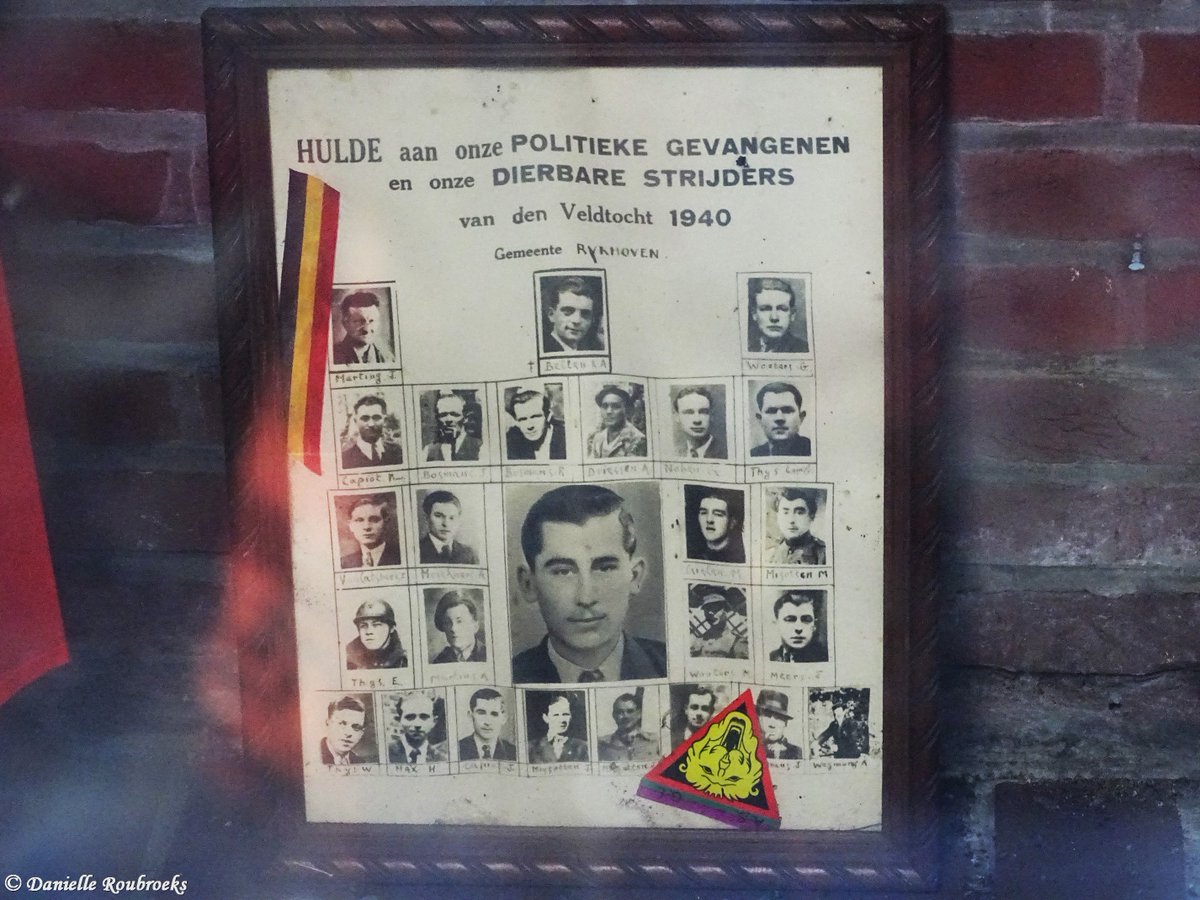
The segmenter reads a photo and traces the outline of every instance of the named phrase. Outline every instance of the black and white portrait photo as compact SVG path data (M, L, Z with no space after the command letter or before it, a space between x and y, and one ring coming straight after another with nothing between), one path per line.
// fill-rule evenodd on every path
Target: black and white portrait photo
M730 659L749 659L749 622L746 593L739 587L703 583L691 584L688 589L689 655L693 658L712 657Z
M397 500L394 491L365 494L340 495L333 498L336 517L338 546L340 550L339 566L342 571L403 565L403 560L401 551Z
M764 440L750 447L750 457L788 457L808 459L812 457L812 442L805 424L808 414L804 393L797 381L766 382L751 379L749 383L748 405L752 413L752 420L748 425L748 435L760 434Z
M418 557L421 565L453 565L476 566L481 564L480 550L483 546L483 504L482 489L477 485L457 485L450 488L429 488L416 490L416 502L418 513Z
M596 388L594 394L584 387L585 396L581 402L592 406L585 447L587 460L603 460L621 458L645 458L648 452L645 384L640 382L583 382ZM585 414L585 422L589 421Z
M527 734L528 762L535 764L586 762L590 760L586 709L584 692L579 690L553 691L533 691L525 692Z
M506 538L512 582L510 611L513 651L513 678L516 683L578 683L657 678L666 676L659 486L651 481L604 484L569 484L548 488L542 485L514 484L505 486Z
M666 743L663 752L668 752L689 740L718 712L730 703L729 685L722 683L686 683L669 685L670 705L661 722Z
M841 759L857 759L870 753L869 700L869 688L814 688L809 690L809 723L811 756Z
M752 354L763 353L805 354L809 352L810 346L807 312L806 280L800 275L753 275L746 278L744 293L747 311L747 352Z
M445 463L487 461L487 444L483 441L484 425L483 390L476 388L442 388L421 391L419 400L422 442L421 459L425 462Z
M825 589L789 589L776 594L770 605L771 623L765 630L770 648L768 658L772 663L804 663L829 662L827 601L828 593Z
M485 620L486 610L483 588L455 586L451 587L427 587L423 589L427 632L428 660L432 665L487 661L486 624Z
M446 763L449 759L444 692L436 689L417 689L382 695L384 705L392 717L388 727L388 762L394 764Z
M373 764L379 762L371 694L348 694L330 699L326 705L323 731L319 748L322 764L329 765Z
M397 619L394 602L379 597L361 601L354 610L353 623L355 635L345 646L346 670L402 669L409 666L409 658ZM397 601L407 595L397 593ZM401 607L402 614L407 618L407 610ZM403 622L407 633L407 621Z
M803 755L801 745L795 742L800 739L800 724L803 720L797 718L798 713L802 713L802 703L793 701L788 691L775 688L761 688L755 696L755 708L759 722L765 751L768 759L787 760L800 760Z
M539 324L542 353L547 355L601 353L607 350L607 330L605 316L605 282L603 270L595 269L557 270L534 273L539 311Z
M455 692L457 711L459 742L457 747L459 760L494 760L515 762L517 758L515 727L517 711L514 691L510 688L480 687L458 687Z
M402 437L403 403L399 388L376 388L369 390L340 390L333 393L335 422L340 423L337 434L339 459L342 471L359 470L402 465L403 461Z
M639 686L631 689L617 687L596 690L594 695L595 711L597 722L597 757L602 762L655 762L661 755L658 723L660 719L659 688Z
M397 358L392 320L392 288L387 285L365 287L350 286L333 289L331 328L332 362L333 366L378 366L395 365Z
M566 460L567 448L563 384L559 382L545 383L535 382L531 384L505 387L503 392L504 420L504 457L507 462L524 462Z
M721 384L689 384L685 385L672 385L669 392L672 415L672 436L675 455L682 458L714 460L725 460L729 457L726 427L727 417L726 387Z
M744 490L687 483L684 487L684 515L687 558L699 561L740 564L746 562L746 555L743 530L746 501Z
M765 565L828 565L827 543L815 534L813 528L817 518L826 508L827 490L822 488L790 486L766 489L764 560Z

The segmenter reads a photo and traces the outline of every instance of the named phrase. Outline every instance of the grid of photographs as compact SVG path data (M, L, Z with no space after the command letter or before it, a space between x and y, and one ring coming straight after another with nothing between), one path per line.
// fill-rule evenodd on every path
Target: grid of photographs
M871 733L869 688L838 685L835 486L819 479L817 341L811 323L812 284L808 273L742 273L735 278L742 316L741 374L667 380L611 371L611 346L620 329L604 317L610 285L602 268L533 272L537 375L500 382L415 384L405 381L392 284L380 282L338 286L334 298L328 410L337 486L328 491L330 559L336 594L328 644L343 676L311 701L322 723L320 762L335 772L417 776L488 772L527 775L647 770L745 689L753 692L772 764L823 771L879 756L879 735Z

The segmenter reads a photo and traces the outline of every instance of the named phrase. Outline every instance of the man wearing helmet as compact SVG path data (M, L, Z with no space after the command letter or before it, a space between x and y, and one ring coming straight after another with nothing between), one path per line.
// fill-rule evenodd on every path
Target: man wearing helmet
M368 600L360 605L354 619L358 634L346 647L346 669L386 669L407 668L408 658L396 628L396 620L391 606L383 600Z

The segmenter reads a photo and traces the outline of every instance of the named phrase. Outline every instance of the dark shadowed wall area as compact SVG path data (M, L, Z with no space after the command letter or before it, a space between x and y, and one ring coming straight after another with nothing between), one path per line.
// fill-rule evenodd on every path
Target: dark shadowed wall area
M942 723L945 842L943 897L1200 897L1200 121L1200 9L1185 0L1006 2L951 2L949 172L945 270L946 422ZM0 861L40 866L48 875L78 866L154 874L191 866L198 896L214 896L216 859L243 844L223 804L238 745L237 661L221 606L226 501L198 21L203 4L189 0L10 0L0 12L0 237L54 559L73 660L0 708L0 789L11 809L0 818ZM1141 239L1143 269L1131 272L1134 239ZM250 876L225 874L244 891ZM274 896L261 884L245 896Z

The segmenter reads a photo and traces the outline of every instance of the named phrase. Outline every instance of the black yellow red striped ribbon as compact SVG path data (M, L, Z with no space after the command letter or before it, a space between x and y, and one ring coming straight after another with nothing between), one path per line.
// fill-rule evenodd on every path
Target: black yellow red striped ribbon
M280 297L285 309L294 304L296 315L288 415L288 455L302 457L304 465L316 474L321 474L320 443L325 371L329 339L332 284L337 235L340 193L315 177L294 170L290 172Z

